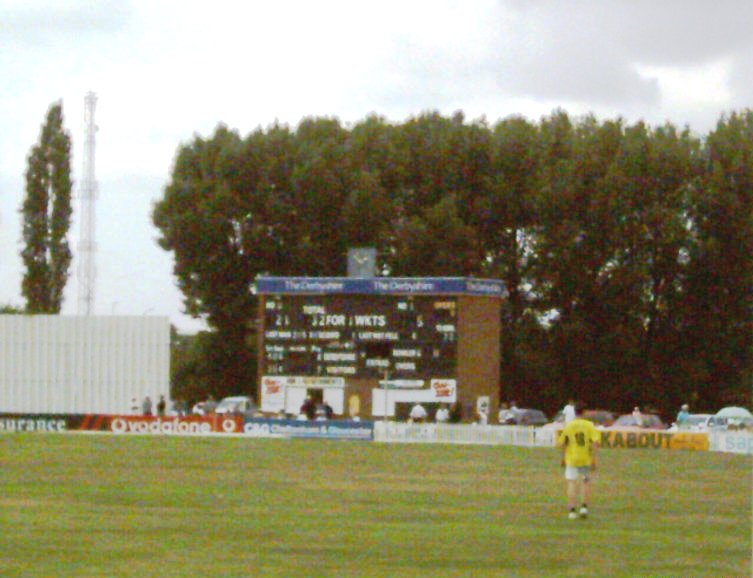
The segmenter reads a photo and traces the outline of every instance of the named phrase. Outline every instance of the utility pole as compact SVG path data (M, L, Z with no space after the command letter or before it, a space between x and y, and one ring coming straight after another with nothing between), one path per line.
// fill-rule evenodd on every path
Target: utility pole
M78 314L88 316L93 314L94 306L94 295L96 276L96 265L95 261L96 245L95 237L96 227L96 220L95 203L97 195L97 187L95 171L95 158L96 134L97 128L94 117L97 98L95 93L90 91L85 95L85 134L82 179L80 190L81 210L80 238L78 247L79 251L78 278Z

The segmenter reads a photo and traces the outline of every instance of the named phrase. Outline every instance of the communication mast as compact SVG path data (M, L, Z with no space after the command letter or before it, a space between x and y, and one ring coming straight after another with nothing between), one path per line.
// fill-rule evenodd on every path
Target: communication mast
M95 174L95 137L97 129L94 118L97 99L96 94L90 91L85 95L85 114L84 121L86 134L84 145L82 179L80 188L81 210L80 238L78 247L79 251L78 280L78 314L87 316L92 315L94 308L94 294L96 275L96 266L95 261L96 245L95 238L96 220L95 203L97 195L97 186Z

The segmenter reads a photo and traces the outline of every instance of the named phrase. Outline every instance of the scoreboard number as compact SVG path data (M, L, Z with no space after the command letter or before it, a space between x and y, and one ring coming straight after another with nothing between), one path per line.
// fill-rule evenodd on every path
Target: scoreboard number
M340 295L286 295L269 296L265 304L265 326L263 359L266 375L345 376L367 378L382 378L387 372L392 379L451 379L456 377L456 298L419 295L410 296L344 294Z

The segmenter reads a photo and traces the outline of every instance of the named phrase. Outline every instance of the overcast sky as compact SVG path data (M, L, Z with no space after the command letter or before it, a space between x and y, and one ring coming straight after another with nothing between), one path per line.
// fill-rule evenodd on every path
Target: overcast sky
M351 124L374 112L396 122L432 109L447 115L461 109L470 120L483 116L492 123L515 113L537 120L559 107L576 116L591 112L602 118L642 119L655 126L668 120L703 135L712 129L723 113L752 106L753 94L753 2L715 0L597 0L333 1L301 2L117 0L0 0L0 304L21 305L20 217L26 161L51 103L62 99L65 125L72 137L74 190L78 193L83 165L84 97L89 90L97 94L96 172L98 184L95 313L105 315L167 315L181 331L194 331L203 325L185 316L172 272L172 255L158 248L150 216L154 202L161 197L177 147L197 134L208 136L220 121L244 134L278 120L293 127L305 116L331 115ZM63 314L77 313L77 262L74 256ZM69 241L75 255L79 237L79 201L76 197Z

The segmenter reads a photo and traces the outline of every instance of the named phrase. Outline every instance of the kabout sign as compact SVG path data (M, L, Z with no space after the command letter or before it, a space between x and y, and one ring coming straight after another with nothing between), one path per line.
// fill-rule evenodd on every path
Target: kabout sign
M608 448L653 449L670 449L709 450L709 440L707 435L702 433L673 433L657 430L653 431L611 430L603 430L601 434L601 446Z

